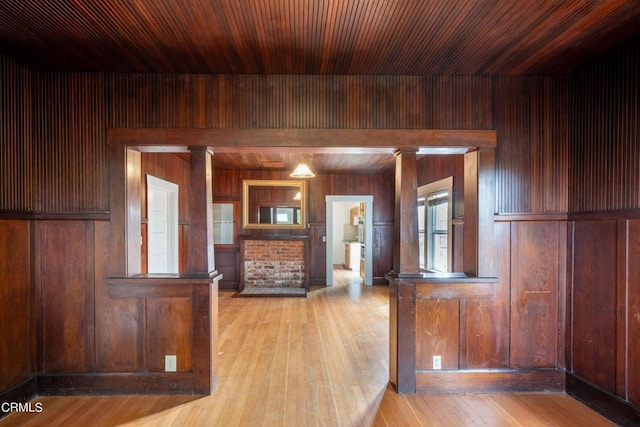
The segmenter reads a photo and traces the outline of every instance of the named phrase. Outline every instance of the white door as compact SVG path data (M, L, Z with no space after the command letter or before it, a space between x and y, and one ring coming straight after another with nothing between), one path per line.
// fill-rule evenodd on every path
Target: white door
M148 218L147 231L147 247L148 273L178 273L178 185L152 176L147 174L147 214Z

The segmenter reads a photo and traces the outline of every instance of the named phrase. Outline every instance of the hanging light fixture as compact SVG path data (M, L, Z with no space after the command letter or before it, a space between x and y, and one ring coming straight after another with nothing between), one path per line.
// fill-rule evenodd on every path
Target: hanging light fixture
M310 178L315 176L315 175L305 163L300 163L294 170L290 175L291 177L298 178Z

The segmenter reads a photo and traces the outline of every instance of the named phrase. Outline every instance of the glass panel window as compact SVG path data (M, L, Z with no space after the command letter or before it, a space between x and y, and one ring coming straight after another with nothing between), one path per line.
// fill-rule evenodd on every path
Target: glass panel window
M451 229L452 207L453 176L419 187L418 192L418 227L419 249L419 266L422 271L445 272L451 272Z
M216 244L233 244L234 234L233 205L232 203L213 203L213 220L214 242Z

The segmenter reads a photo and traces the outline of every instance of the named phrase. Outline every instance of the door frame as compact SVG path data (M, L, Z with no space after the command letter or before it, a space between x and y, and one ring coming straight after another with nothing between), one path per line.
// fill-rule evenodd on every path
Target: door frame
M370 287L373 283L373 277L372 268L373 264L372 257L373 252L372 248L373 240L373 195L326 195L326 202L326 286L333 286L333 228L340 225L333 224L333 202L344 202L365 203L365 258L364 269L365 273L364 278L364 284Z

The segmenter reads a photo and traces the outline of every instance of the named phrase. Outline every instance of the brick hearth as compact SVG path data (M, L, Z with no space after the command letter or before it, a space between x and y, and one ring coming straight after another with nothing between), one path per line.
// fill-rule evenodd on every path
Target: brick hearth
M305 288L305 253L304 242L299 240L252 240L246 239L244 243L244 287L251 288L268 288L272 287L285 288Z

